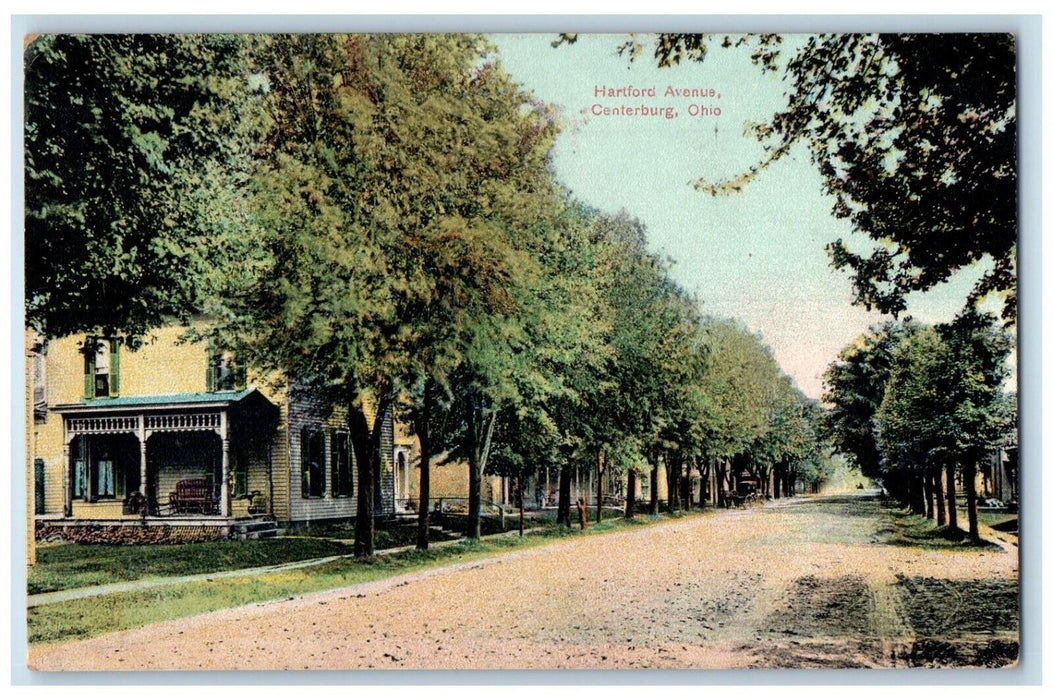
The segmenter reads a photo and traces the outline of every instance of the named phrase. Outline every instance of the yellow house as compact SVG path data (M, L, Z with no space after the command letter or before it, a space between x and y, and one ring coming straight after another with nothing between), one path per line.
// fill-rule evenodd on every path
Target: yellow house
M341 414L326 415L319 403L300 392L254 386L229 354L217 352L206 342L186 342L181 326L156 329L143 345L134 351L113 340L86 335L51 340L42 350L31 353L33 418L30 451L33 456L34 509L38 536L73 536L84 531L122 533L137 525L186 540L272 531L276 526L355 517L357 501L353 452L346 424ZM394 514L402 485L406 499L416 444L402 432L396 442L393 422L388 418L382 435L382 465L376 486L376 512Z
M37 538L67 538L85 541L181 541L229 536L264 536L284 527L354 518L357 511L355 458L343 412L326 413L318 401L302 392L274 389L237 365L234 358L202 341L185 341L186 327L173 326L156 329L135 351L109 339L85 334L57 339L27 353L33 418L27 437L32 458L32 508ZM374 512L383 517L412 514L419 509L419 443L405 427L388 418L382 432L382 467L375 483ZM434 460L432 466L429 508L440 500L455 509L467 506L468 465ZM533 506L540 491L548 507L554 507L555 473L541 468L525 489L526 505ZM515 504L515 495L507 478L484 478L482 500L507 507ZM574 473L572 495L593 498L592 475L583 469Z

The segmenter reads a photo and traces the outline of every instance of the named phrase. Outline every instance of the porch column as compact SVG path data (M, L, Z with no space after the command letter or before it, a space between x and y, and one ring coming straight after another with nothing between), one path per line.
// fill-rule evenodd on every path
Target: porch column
M64 477L63 481L64 495L64 517L72 517L72 493L73 465L71 459L70 438L68 437L64 440L63 451L63 455Z
M221 468L220 499L220 515L224 517L229 517L230 513L229 488L229 444L227 412L223 411L220 415L220 434L222 445Z
M145 416L139 416L138 434L140 445L140 486L139 493L145 499L147 495L147 468L146 445Z

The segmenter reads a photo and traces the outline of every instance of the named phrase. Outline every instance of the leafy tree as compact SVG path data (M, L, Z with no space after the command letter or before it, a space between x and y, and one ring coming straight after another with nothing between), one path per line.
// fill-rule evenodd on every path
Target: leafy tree
M800 391L789 377L780 373L769 396L767 414L767 429L751 448L751 456L762 485L764 495L768 496L773 482L777 498L782 493L792 495L797 475L797 465L819 451L814 424L818 413L817 406Z
M943 402L940 429L946 443L946 452L961 466L966 495L969 537L978 541L977 498L975 486L978 464L988 456L993 446L1001 441L1012 426L1011 404L1004 393L1004 383L1008 373L1006 359L1013 346L1012 338L990 315L967 310L950 322L936 327L946 348L940 357L937 391Z
M915 512L924 512L917 500L920 476L931 472L931 463L945 466L949 525L953 531L957 528L955 482L957 468L961 467L966 496L970 538L978 540L975 482L977 465L1010 428L1012 415L1002 389L1007 372L1005 361L1012 345L1008 334L988 315L967 310L951 323L931 328L919 328L910 334L897 351L894 366L878 416L881 446L886 456L886 468L908 474L913 482L911 505Z
M825 415L824 432L836 449L847 457L868 478L878 478L882 475L881 454L877 441L875 416L882 402L894 362L894 354L907 329L903 324L890 321L870 329L856 339L839 353L837 360L828 367L824 376L825 390L821 400L830 408Z
M265 84L262 102L267 130L251 180L242 224L251 231L251 244L229 249L238 263L215 295L221 334L234 339L253 364L285 373L293 384L308 388L327 405L347 411L359 473L355 555L368 556L373 552L373 514L379 491L381 429L399 397L431 381L441 390L456 368L473 359L498 376L503 370L495 365L514 336L519 300L514 290L532 271L530 251L513 242L538 201L545 201L544 158L553 134L549 118L531 105L497 67L485 61L490 48L481 37L466 35L297 35L259 37L253 53Z
M186 317L200 307L198 280L211 263L209 239L204 234L215 205L207 193L223 189L226 174L221 167L243 155L247 141L241 108L248 83L243 37L222 35L112 35L46 35L35 38L25 50L25 185L26 323L50 338L92 330L136 344L146 331L173 316Z
M941 439L941 399L939 395L939 356L944 349L939 335L930 327L918 327L905 337L895 351L894 360L881 403L875 417L879 430L879 445L884 455L885 484L894 494L903 498L915 514L925 513L922 480L931 462L940 463ZM949 473L949 496L951 511L951 528L956 527L952 467Z
M840 239L828 245L834 267L853 270L857 303L891 314L905 310L907 292L930 289L964 267L987 258L992 266L973 290L973 302L992 292L1004 296L1003 317L1015 319L1016 191L1016 111L1015 38L1010 34L933 33L927 34L818 34L799 40L774 34L719 38L711 35L664 33L655 37L653 54L660 67L687 61L704 61L711 48L750 50L753 62L764 72L781 74L786 90L786 105L752 131L766 149L765 158L738 177L722 183L700 178L695 188L714 194L737 191L799 143L807 147L834 201L833 215L850 220L854 228L870 237L875 247L867 252L854 252ZM622 53L635 59L645 48L633 38L621 47ZM574 42L575 35L563 35L561 41Z
M670 508L679 507L681 494L688 487L683 472L698 451L708 401L700 385L709 352L696 301L671 279L666 264L646 250L646 235L643 226L623 215L613 221L611 231L619 252L612 268L612 282L607 291L615 310L613 344L615 356L611 377L610 423L608 447L612 464L628 467L630 482L626 516L633 515L637 464L646 460L650 471L650 510L658 512L658 470L665 464Z
M710 404L702 427L701 452L704 482L715 476L717 488L713 496L715 505L726 505L721 494L729 484L729 462L748 453L753 445L767 431L769 418L769 402L772 397L773 382L778 376L778 367L770 350L757 335L751 333L738 321L710 317L704 327L711 355L702 379L702 391Z
M503 397L490 394L494 401L487 433L494 435L487 453L487 471L516 477L519 486L538 463L558 464L561 485L557 520L570 525L570 475L578 463L595 453L600 427L594 409L608 384L606 372L610 359L610 310L600 288L606 279L601 270L604 241L597 238L588 212L575 205L551 209L558 215L542 217L543 229L535 239L535 257L542 262L541 274L523 292L520 322L521 334L502 360L471 363L469 377L492 377L486 381L493 387L505 386ZM468 438L460 449L478 444L470 435L471 413L465 423ZM493 367L507 368L495 381ZM464 395L471 398L472 386L466 385ZM465 455L472 464L471 452Z

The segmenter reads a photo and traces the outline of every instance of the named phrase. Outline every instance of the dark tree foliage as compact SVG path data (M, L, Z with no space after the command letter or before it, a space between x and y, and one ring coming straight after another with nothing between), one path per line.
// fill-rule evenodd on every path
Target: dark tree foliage
M828 440L857 466L866 477L877 478L882 475L881 451L878 446L876 415L883 401L885 390L894 366L896 349L907 330L901 323L888 322L872 328L843 350L827 370L824 377L825 392L821 400L830 407L824 414L823 428Z
M805 145L835 200L833 211L877 244L870 251L856 252L841 238L827 245L835 268L852 270L857 304L894 315L906 310L905 294L931 288L972 263L986 259L992 267L974 288L970 302L994 292L1004 296L1003 318L1015 320L1015 258L1017 230L1015 39L1011 34L825 34L810 36L797 45L777 34L719 38L708 35L658 34L653 54L661 67L687 60L702 61L713 46L746 48L762 71L781 73L786 87L786 106L752 131L766 148L766 157L733 181L714 183L700 178L695 188L714 194L736 191L798 143ZM633 39L619 49L634 59L644 48ZM574 35L564 35L560 41L573 42Z
M903 341L895 353L894 364L876 420L880 427L878 443L885 457L885 468L890 477L912 476L917 481L933 464L947 468L950 504L954 508L953 485L955 471L960 468L968 507L970 537L978 540L976 479L977 467L988 457L993 445L1000 443L1012 427L1011 404L1003 390L1008 371L1006 360L1012 346L1011 337L991 316L970 310L961 314L951 323L914 329Z
M236 126L235 91L244 84L242 38L222 35L49 35L36 38L25 51L25 188L26 324L52 338L91 329L133 340L169 316L184 316L197 307L197 272L206 249L199 235L199 217L209 215L197 193L202 189L209 163L222 162L239 141L233 137Z

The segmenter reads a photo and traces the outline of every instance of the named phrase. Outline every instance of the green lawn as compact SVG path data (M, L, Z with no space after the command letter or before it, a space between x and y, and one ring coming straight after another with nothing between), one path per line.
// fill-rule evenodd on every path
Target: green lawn
M188 544L158 545L102 545L66 544L38 547L37 564L29 571L28 592L32 594L155 577L175 576L271 565L348 553L352 550L348 545L321 539L281 538L268 540L225 541Z
M302 594L339 588L441 565L489 557L512 550L538 546L564 538L595 535L662 522L671 517L698 517L698 511L688 516L640 516L630 522L620 518L607 519L585 532L552 528L520 538L513 533L487 538L475 543L460 542L422 552L408 551L367 560L341 559L313 567L252 576L226 578L222 580L188 582L37 606L28 610L28 642L39 643L96 636L105 633L237 606L276 600ZM106 553L136 548L97 547L99 560L105 560ZM268 541L250 542L225 543L233 546L266 545ZM273 540L288 543L311 543L315 540Z
M998 545L983 540L979 543L971 543L967 537L968 522L964 518L964 513L959 513L958 531L953 532L946 526L938 526L935 521L919 515L910 514L907 509L894 509L889 511L887 520L880 534L882 543L898 546L913 546L931 549L998 549Z
M991 527L1003 525L1012 521L1016 521L1019 517L1017 513L1006 513L984 512L982 511L978 513L978 521Z
M413 545L416 543L417 523L415 519L386 525L376 530L374 545L377 550ZM294 533L298 535L343 540L354 540L354 524L323 524L299 528ZM484 517L481 524L483 535L487 535L518 530L518 511L511 511L506 515L503 531L500 519L493 517ZM463 533L467 526L467 514L448 514L441 518L433 516L431 523L457 533ZM556 512L552 511L542 515L527 515L524 519L524 529L554 525ZM444 541L434 529L431 534L431 542ZM591 508L589 517L594 517L595 508ZM604 517L617 517L612 511ZM460 539L459 535L444 539Z

